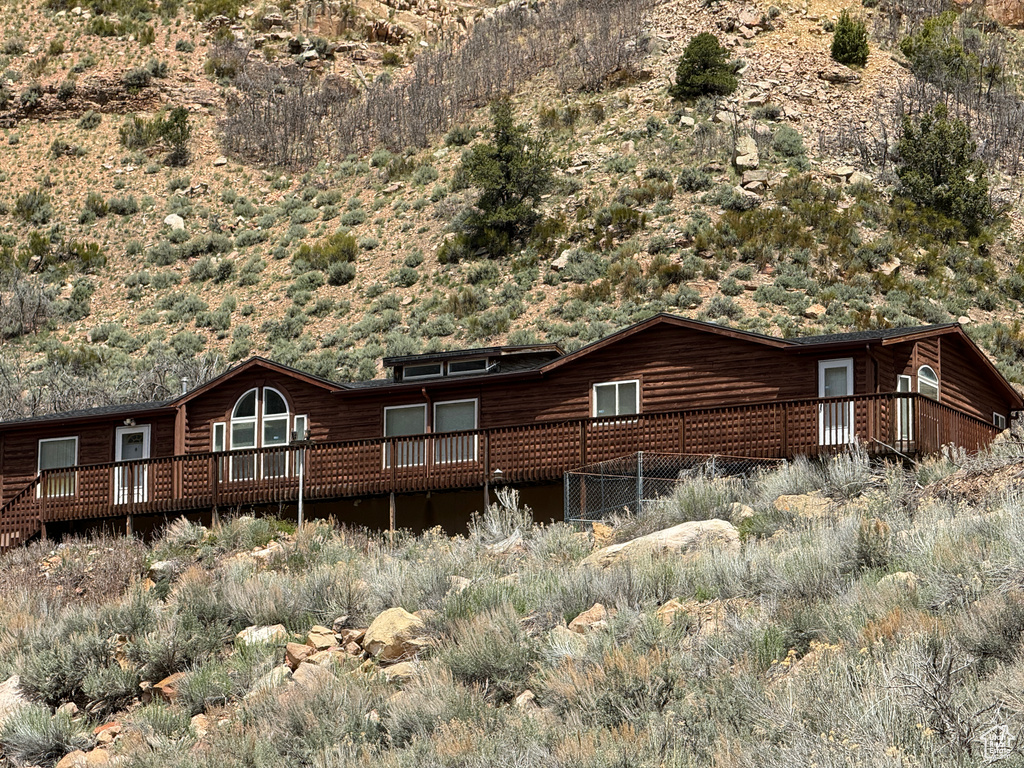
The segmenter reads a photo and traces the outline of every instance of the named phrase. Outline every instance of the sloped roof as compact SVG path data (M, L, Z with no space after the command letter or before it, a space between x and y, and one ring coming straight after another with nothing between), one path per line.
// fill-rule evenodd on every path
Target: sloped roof
M171 405L178 406L243 373L259 367L317 386L332 392L348 388L350 385L330 381L299 370L258 356L254 356L205 383L201 386L189 391L168 403Z
M44 424L49 422L58 423L69 420L98 419L126 414L147 413L169 408L171 401L165 400L140 403L108 405L49 414L45 414L0 422L0 429L4 428L21 426L29 424Z

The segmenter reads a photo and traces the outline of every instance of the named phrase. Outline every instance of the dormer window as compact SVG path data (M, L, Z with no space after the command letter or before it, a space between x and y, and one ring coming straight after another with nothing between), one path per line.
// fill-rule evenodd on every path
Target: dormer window
M443 372L442 363L429 363L431 364L408 365L403 368L403 379L409 379L436 377L441 376Z
M448 374L453 375L487 372L488 362L484 357L479 359L471 360L452 361L448 363Z

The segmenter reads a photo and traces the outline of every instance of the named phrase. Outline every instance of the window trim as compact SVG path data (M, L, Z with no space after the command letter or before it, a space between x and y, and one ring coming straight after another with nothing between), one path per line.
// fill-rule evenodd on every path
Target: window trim
M450 376L475 375L486 373L490 367L488 358L474 358L463 360L453 360L448 362L445 367L446 375ZM471 363L482 362L483 366L480 368L453 372L450 366L460 364Z
M285 442L271 447L272 448L286 448L291 444L292 421L292 413L287 399L281 391L271 386L262 386L257 395L259 406L258 411L260 415L258 450L268 448L266 444L266 429L268 423L284 422L285 428ZM290 476L288 456L287 451L284 451L283 473L277 474L268 474L268 461L271 457L266 454L261 454L260 469L262 479L286 478ZM267 390L274 392L284 404L285 409L284 413L267 414Z
M938 375L930 365L924 364L919 367L917 373L917 389L918 393L937 402L941 402L941 389ZM934 397L922 391L922 372L927 370L933 379L935 392Z
M641 413L642 400L641 395L642 390L640 378L596 382L591 385L591 408L592 418L609 419L618 419L617 424L626 421L636 421ZM599 416L597 412L597 388L606 386L615 386L615 414ZM619 414L619 391L618 387L623 384L634 384L636 388L636 411L631 414Z
M445 376L445 365L440 362L436 363L428 363L408 365L402 366L402 380L411 380L435 378L440 378ZM419 368L432 367L436 365L438 370L437 373L431 373L411 374L408 372L409 368Z
M422 434L426 434L428 413L427 408L427 403L413 403L404 405L388 406L384 407L382 426L382 430L384 442L382 446L382 468L389 469L392 465L389 438L395 438L410 437L410 435L395 435L391 436L387 435L388 415L389 411L414 408L422 409L424 429ZM398 468L421 466L426 466L426 437L421 440L423 446L418 461L393 465Z
M80 444L78 435L50 438L40 438L37 442L37 478L41 476L42 471L44 471L41 467L42 443L61 442L70 440L74 441L74 452L75 460L71 467L78 466ZM77 484L77 472L73 472L71 479L71 490L69 493L47 494L47 497L60 497L60 498L77 496L78 485ZM42 482L37 485L36 492L37 499L42 497ZM63 469L55 467L49 469Z
M834 404L818 403L818 444L822 446L835 446L848 445L856 441L856 426L853 400L852 399L843 407L837 409ZM818 399L822 400L827 397L834 398L838 397L853 398L855 394L856 383L854 357L844 357L818 360ZM841 368L846 368L847 395L825 395L825 371L830 368Z
M473 435L473 445L472 456L468 458L456 458L444 460L439 458L439 451L443 438L437 436L451 433L438 431L436 427L438 422L437 411L439 406L474 403L474 426L469 430L458 430L454 432L471 431L479 430L479 419L480 413L479 398L465 398L456 400L433 402L433 418L435 442L434 449L434 462L440 464L454 464L472 462L477 462L479 455L479 435Z
M1001 431L1005 431L1007 429L1008 421L1004 414L997 412L993 412L993 425Z
M897 407L896 411L897 417L897 440L911 442L914 438L913 410L914 406L914 400L908 397L902 397L897 400ZM900 373L897 377L897 392L901 394L913 394L913 380L912 376Z

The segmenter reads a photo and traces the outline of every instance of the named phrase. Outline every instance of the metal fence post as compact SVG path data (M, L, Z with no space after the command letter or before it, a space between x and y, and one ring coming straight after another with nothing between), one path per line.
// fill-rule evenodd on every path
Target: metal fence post
M637 514L641 515L643 511L643 451L637 451L637 472L636 477L637 489Z

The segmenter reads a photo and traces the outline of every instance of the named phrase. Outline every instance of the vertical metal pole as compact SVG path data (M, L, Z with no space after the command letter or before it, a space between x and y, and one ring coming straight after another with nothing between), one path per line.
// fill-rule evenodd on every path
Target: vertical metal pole
M390 518L389 525L389 536L392 547L394 545L394 541L396 525L396 503L394 490L390 492L389 505Z
M638 516L642 514L643 510L643 452L639 451L637 454L637 471L636 480L637 502L637 512Z
M298 503L298 526L300 530L304 523L304 475L305 453L305 446L302 446L299 451L299 480Z

